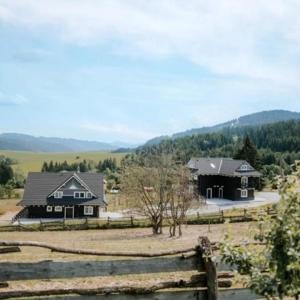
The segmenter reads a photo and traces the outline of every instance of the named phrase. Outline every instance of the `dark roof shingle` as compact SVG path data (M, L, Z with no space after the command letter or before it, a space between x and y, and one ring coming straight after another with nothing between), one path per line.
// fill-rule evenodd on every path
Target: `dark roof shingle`
M199 175L212 175L235 176L252 176L257 177L261 176L260 172L256 171L247 161L243 160L237 160L230 158L191 158L187 165L190 169L194 170L195 173ZM239 168L243 165L247 165L248 169L246 170L242 170Z
M54 199L62 205L72 204L76 202L76 204L105 205L106 203L104 193L104 179L102 174L96 173L85 173L63 172L59 173L37 172L30 172L27 178L22 201L21 200L20 205L26 206L31 205L47 205L49 202L48 196L52 193L61 185L69 179L75 175L76 176L85 183L96 197L97 198L91 199Z

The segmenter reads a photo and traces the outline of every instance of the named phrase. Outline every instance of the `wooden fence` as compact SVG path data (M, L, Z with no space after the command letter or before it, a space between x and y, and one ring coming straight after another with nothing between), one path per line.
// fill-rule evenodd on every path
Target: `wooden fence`
M12 224L0 224L0 231L46 231L69 230L105 229L143 228L152 226L147 218L139 218L132 216L128 217L113 219L109 217L105 219L67 219L48 221L45 219L36 220L31 224L23 223L19 220ZM187 217L186 224L220 224L228 221L232 223L237 222L243 222L256 221L262 212L271 216L276 216L276 211L268 207L264 210L256 208L248 209L238 209L237 212L233 211L228 212L221 210L219 212L203 214L198 213Z
M52 261L54 260L27 262L0 262L0 299L24 297L35 297L57 296L50 299L67 299L71 295L71 299L84 299L87 294L90 300L92 295L97 295L97 299L101 298L118 300L123 299L159 299L163 300L175 297L179 299L201 299L205 300L230 299L235 300L240 299L247 300L258 299L249 290L231 288L232 284L233 272L219 270L213 258L213 246L207 237L199 237L199 243L194 248L153 253L113 252L101 252L93 250L70 249L39 242L24 242L0 241L2 254L21 251L20 247L40 247L49 249L55 252L61 252L79 255L79 259L83 255L122 257L116 260L80 260ZM68 279L91 277L130 275L139 274L151 274L154 278L156 273L170 273L171 277L173 272L186 272L193 271L193 276L174 280L156 282L152 285L143 280L143 286L125 285L118 285L83 288L76 287L56 288L51 288L36 290L19 290L9 289L11 281L39 280Z

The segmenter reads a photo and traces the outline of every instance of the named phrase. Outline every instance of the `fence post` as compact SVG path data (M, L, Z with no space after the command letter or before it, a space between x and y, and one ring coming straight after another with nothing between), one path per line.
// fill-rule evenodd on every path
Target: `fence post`
M21 231L21 222L18 218L18 231Z
M108 215L107 220L107 224L109 227L110 223L110 217Z
M132 215L131 217L131 227L135 226L134 225L134 220Z
M211 244L208 238L209 237L199 237L199 250L202 257L202 261L203 261L206 274L207 286L207 292L208 300L217 300L218 298L218 282L216 266L215 262L213 261L212 254L213 256Z
M270 207L268 205L267 209L267 213L269 216L270 212Z
M247 210L248 209L244 208L244 221L246 219L247 215Z
M221 210L221 215L222 223L224 223L224 212L225 211Z
M198 211L197 213L197 219L198 223L200 219L200 215Z

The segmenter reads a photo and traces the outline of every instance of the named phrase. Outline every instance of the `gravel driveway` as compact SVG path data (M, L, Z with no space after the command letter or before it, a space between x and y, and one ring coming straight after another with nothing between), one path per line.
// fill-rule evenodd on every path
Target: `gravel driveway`
M256 192L254 200L235 201L223 199L215 198L207 200L207 205L202 207L198 209L192 209L188 211L188 214L191 215L198 213L206 213L217 212L221 210L226 210L236 208L245 208L258 207L262 205L269 204L277 203L280 199L278 192Z

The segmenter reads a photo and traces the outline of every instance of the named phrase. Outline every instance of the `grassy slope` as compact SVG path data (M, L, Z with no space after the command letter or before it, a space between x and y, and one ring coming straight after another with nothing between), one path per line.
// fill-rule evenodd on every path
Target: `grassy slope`
M21 171L25 175L30 171L40 171L44 161L50 162L50 160L62 162L66 159L68 163L79 162L85 159L90 160L97 162L106 158L116 158L119 163L123 156L124 157L124 153L97 152L80 152L58 153L34 152L12 151L0 151L0 155L4 155L13 159L17 160L17 164L13 166L15 170ZM75 158L79 155L79 159Z

